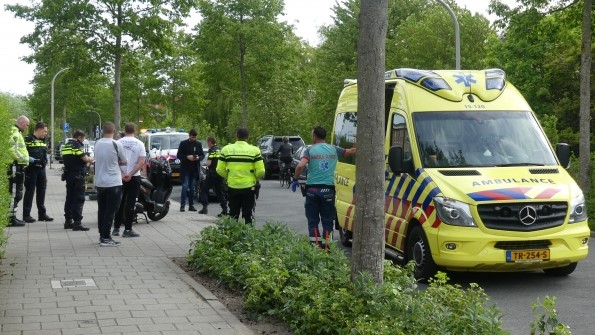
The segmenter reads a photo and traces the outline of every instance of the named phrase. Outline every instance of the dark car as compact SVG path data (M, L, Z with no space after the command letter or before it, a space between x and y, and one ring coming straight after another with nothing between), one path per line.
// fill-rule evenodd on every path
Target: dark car
M271 135L266 135L261 137L257 140L257 144L260 149L264 161L265 167L265 179L269 179L273 174L277 174L279 171L279 164L278 160L277 151L283 142L283 136ZM305 144L302 138L298 135L291 136L287 136L289 139L289 143L293 146L294 152L296 151Z
M64 144L64 141L60 141L56 146L55 150L54 151L54 155L53 159L60 163L63 163L61 152L62 145Z
M303 156L304 152L305 149L311 146L312 145L305 145L301 147L293 154L292 160L291 167L294 172L296 168L300 161ZM308 167L307 168L307 164L302 171L302 172L299 178L304 180L306 179Z

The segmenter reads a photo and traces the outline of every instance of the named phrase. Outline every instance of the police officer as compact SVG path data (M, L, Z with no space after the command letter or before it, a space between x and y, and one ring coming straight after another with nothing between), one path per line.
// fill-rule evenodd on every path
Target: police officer
M86 135L80 130L76 130L70 140L62 146L61 153L64 163L64 171L63 178L66 182L66 199L64 207L65 219L64 229L71 229L74 231L87 231L91 228L82 225L82 213L85 200L85 167L87 163L92 163L93 159L84 152L84 147L83 142Z
M262 157L259 148L247 143L249 133L246 128L239 128L236 133L237 141L233 144L226 145L221 151L221 155L216 170L217 173L227 180L228 189L229 211L229 215L238 221L241 209L241 212L246 224L252 224L256 197L257 185L259 179L263 177L265 173L265 169Z
M221 154L221 149L217 146L215 137L210 135L207 139L207 144L209 148L208 153L207 160L204 165L207 168L206 173L206 178L202 183L200 190L200 200L203 207L199 212L201 214L208 214L208 203L209 191L211 188L214 190L220 204L222 211L218 216L219 217L228 214L227 209L227 203L225 185L224 180L221 176L217 174L216 170Z
M48 130L47 125L42 122L38 122L35 126L34 132L25 137L25 143L29 156L29 164L25 169L25 183L24 181L25 190L23 206L23 221L30 223L35 222L35 219L30 215L32 207L34 193L36 192L36 203L38 211L38 219L41 221L53 221L53 218L49 217L44 204L47 185L47 179L45 167L47 163L47 146L45 140Z
M26 224L22 221L17 219L16 214L18 202L23 198L24 169L29 163L29 156L23 137L21 133L29 127L29 119L25 116L20 116L17 120L15 125L11 126L11 132L9 142L9 153L14 162L8 168L9 184L9 192L13 195L13 184L15 189L13 203L10 216L11 218L9 226L23 226Z

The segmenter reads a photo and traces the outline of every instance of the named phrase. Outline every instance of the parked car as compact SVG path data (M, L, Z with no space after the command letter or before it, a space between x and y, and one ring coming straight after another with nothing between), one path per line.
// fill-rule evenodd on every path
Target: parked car
M63 163L61 152L62 145L64 144L64 141L60 141L56 146L56 148L54 151L54 160L55 160L60 163Z
M277 152L282 142L284 136L272 135L266 135L261 137L257 141L257 145L261 152L265 166L265 179L269 179L273 174L277 174L279 171L279 166ZM298 135L294 135L290 136L286 136L289 138L289 143L293 146L294 152L296 151L305 144L302 138Z
M164 130L157 130L155 129L144 132L140 134L139 139L144 143L147 154L147 161L151 158L155 158L160 157L161 159L168 160L172 171L171 176L172 180L180 180L180 167L181 163L177 156L177 152L180 142L189 138L188 132L180 132L173 130L168 127ZM203 151L204 149L204 143L203 144Z
M291 164L292 170L296 171L295 170L300 161L304 154L304 150L312 145L303 145L296 151L295 152L292 158L292 162ZM306 165L302 171L300 178L301 179L305 180L307 176L307 174L308 166Z

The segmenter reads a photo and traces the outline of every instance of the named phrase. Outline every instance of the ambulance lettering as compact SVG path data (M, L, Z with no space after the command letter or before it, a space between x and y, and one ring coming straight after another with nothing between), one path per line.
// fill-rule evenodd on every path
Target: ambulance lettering
M555 184L555 181L553 179L539 178L519 178L521 179L513 178L501 178L503 179L497 178L499 179L492 179L476 181L471 182L473 187L490 185L511 184Z

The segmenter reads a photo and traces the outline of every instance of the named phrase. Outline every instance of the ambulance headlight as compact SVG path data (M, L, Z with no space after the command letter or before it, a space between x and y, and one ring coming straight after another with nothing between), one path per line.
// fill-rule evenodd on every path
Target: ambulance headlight
M465 203L451 199L443 197L434 197L434 201L436 208L438 216L443 223L451 225L471 227L477 227L477 225L472 217L469 205Z
M570 206L570 210L571 210L569 219L569 223L574 223L581 222L587 220L587 209L585 203L584 195L581 193L571 201Z

